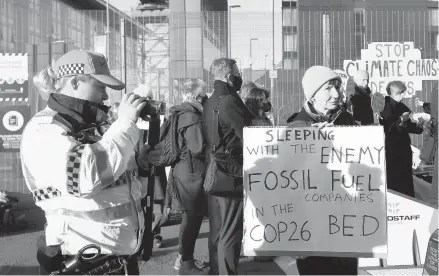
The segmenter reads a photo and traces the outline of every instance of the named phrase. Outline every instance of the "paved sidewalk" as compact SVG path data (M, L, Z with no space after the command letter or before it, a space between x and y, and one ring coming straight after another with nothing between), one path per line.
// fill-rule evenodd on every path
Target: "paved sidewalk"
M16 215L24 220L28 225L26 229L6 235L0 233L0 275L33 275L38 274L38 264L36 260L36 240L42 233L44 221L42 212L36 208L26 209L28 210L17 211ZM145 263L141 262L140 265L141 274L156 275L176 275L177 273L173 268L174 262L177 255L178 245L178 226L162 228L162 232L165 247L154 251L152 259ZM239 275L285 275L282 269L274 262L254 262L243 256L240 261ZM208 261L207 239L208 235L208 223L204 222L196 246L195 257L201 260Z

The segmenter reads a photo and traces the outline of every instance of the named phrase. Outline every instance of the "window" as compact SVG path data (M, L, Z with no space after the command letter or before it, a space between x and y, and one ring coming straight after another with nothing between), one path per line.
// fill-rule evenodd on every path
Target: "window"
M289 35L284 35L284 51L287 52L293 51L297 51L297 34L291 34Z
M293 8L283 8L282 13L283 26L297 26L297 9Z
M439 49L439 42L438 37L439 39L439 33L437 32L431 32L430 35L431 47L432 51L434 48L437 52Z
M299 68L299 62L297 58L284 58L283 61L283 69L288 70L298 70Z
M356 34L360 34L364 33L365 29L365 9L354 9L354 24L355 32Z
M439 24L438 9L430 9L429 12L430 22L430 26L438 26Z

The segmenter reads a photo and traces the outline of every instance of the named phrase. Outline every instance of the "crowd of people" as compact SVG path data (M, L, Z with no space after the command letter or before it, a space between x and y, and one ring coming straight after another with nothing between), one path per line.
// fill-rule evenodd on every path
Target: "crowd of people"
M124 256L128 274L139 274L136 253L139 249L144 228L143 212L139 205L146 192L148 164L155 162L151 156L155 148L144 145L136 123L145 104L143 97L131 93L125 94L117 107L112 110L114 119L108 123L108 108L102 104L108 97L104 88L122 89L125 85L111 75L103 55L84 50L72 50L57 60L53 69L49 67L33 79L48 100L48 107L33 117L23 132L21 154L24 177L37 205L44 210L47 221L44 237L39 238L37 256L42 274L60 270L64 260L89 244L97 244L101 249L101 254ZM180 275L196 274L237 275L243 235L243 193L206 193L206 172L213 161L213 154L219 153L229 156L231 167L243 167L243 128L249 126L275 126L267 114L271 111L270 92L252 82L244 82L235 59L220 58L213 61L210 71L214 78L214 91L209 98L205 92L206 84L200 79L190 79L185 83L181 104L171 107L170 114L178 114L176 132L179 150L178 161L173 164L167 179L164 170L156 171L162 192L157 213L163 212L165 199L169 199L171 208L182 211L179 239L179 252L174 266ZM425 123L422 119L415 119L408 107L401 102L407 89L402 81L392 81L388 84L384 110L376 117L372 109L368 72L358 71L354 78L355 88L343 98L342 82L338 74L328 67L312 66L303 74L302 85L306 100L301 110L290 117L285 124L290 127L318 127L372 125L378 120L384 128L388 188L413 197L412 156L409 133L422 134ZM298 258L297 264L300 275L340 274L357 275L358 262L357 258L317 257ZM209 264L194 260L194 249L204 217L209 218ZM433 133L437 145L437 98L430 103ZM158 225L154 230L156 248L164 244ZM242 176L237 176L232 180L242 190ZM271 258L256 258L256 261L265 261ZM437 85L432 94L437 96Z

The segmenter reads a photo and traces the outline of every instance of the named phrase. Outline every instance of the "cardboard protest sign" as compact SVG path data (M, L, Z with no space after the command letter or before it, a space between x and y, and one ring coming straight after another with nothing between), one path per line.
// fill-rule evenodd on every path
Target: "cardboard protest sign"
M421 163L422 161L420 157L421 155L421 151L417 148L412 145L411 144L412 156L412 169L417 169Z
M378 114L379 114L384 110L385 104L385 97L383 94L379 93L373 93L371 96L371 104L373 112L373 113Z
M347 85L347 84L349 77L345 71L337 69L338 70L334 70L334 72L336 72L340 77L342 81L342 87L343 91L346 91Z
M437 80L438 77L439 63L437 59L423 59L420 50L415 47L414 42L406 42L402 43L396 42L374 42L369 44L367 49L361 49L361 60L344 60L343 70L347 72L348 76L353 76L357 70L364 70L368 72L370 77L370 82L369 86L373 93L377 92L385 94L386 87L389 82L395 80L400 80L404 82L408 88L405 97L410 98L414 95L416 91L422 91L422 80Z
M379 256L383 257L387 254L386 221L386 186L384 136L383 128L378 126L364 127L335 127L320 130L316 128L244 128L244 236L243 240L244 254L248 256L259 255L280 256L287 255L310 256L359 256L368 257ZM356 139L352 137L367 137L367 139Z

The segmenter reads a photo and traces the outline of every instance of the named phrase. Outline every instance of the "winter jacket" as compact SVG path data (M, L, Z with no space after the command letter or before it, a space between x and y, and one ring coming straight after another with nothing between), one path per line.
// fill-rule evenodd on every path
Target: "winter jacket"
M326 257L314 256L312 257L308 257L301 259L297 259L297 266L300 275L357 275L358 258ZM335 125L344 125L349 126L356 125L355 121L350 113L342 109L334 111L328 116L322 116L317 114L311 105L307 102L300 112L296 115L295 113L293 119L288 119L289 123L286 125L293 127L309 127L311 124L326 121L333 121Z
M372 108L371 103L371 90L368 88L370 87L362 88L355 85L355 90L353 96L352 94L349 100L351 102L347 105L351 105L352 107L353 116L355 121L359 121L363 125L372 125L374 122L374 117Z
M143 187L138 178L138 168L135 159L135 148L140 135L135 122L119 117L100 138L91 136L96 141L92 142L71 136L79 130L84 130L85 118L90 115L85 108L89 102L61 95L52 94L47 108L34 116L26 126L23 132L20 153L25 181L34 198L36 205L44 211L47 222L45 230L46 244L50 246L60 245L63 255L75 254L86 245L95 244L101 247L102 254L132 255L137 252L141 244L144 228L144 217L139 200L146 195L146 187ZM88 117L88 121L94 121Z
M387 178L387 187L393 190L409 196L414 197L414 188L412 172L412 155L410 133L417 134L421 134L423 131L422 127L417 127L416 124L409 120L405 125L401 125L400 116L406 112L411 112L409 108L401 102L397 102L392 98L387 96L385 100L385 105L384 109L381 113L380 124L384 127L385 137L386 166Z
M178 143L180 151L179 161L172 167L170 181L168 184L168 191L173 198L172 203L172 209L183 210L192 214L205 214L199 211L205 211L205 199L203 187L205 165L204 148L204 139L202 134L201 119L203 109L201 104L186 102L180 105L174 106L170 109L170 113L181 112L178 118L177 127L178 139Z
M216 80L214 84L214 92L204 105L202 125L203 135L205 138L207 147L210 148L214 141L214 128L218 126L213 126L213 112L217 106L219 109L219 124L220 144L217 148L217 151L222 152L226 149L237 152L242 152L243 142L243 127L251 125L251 122L254 117L233 88L223 81ZM218 104L220 95L222 98L221 102Z

